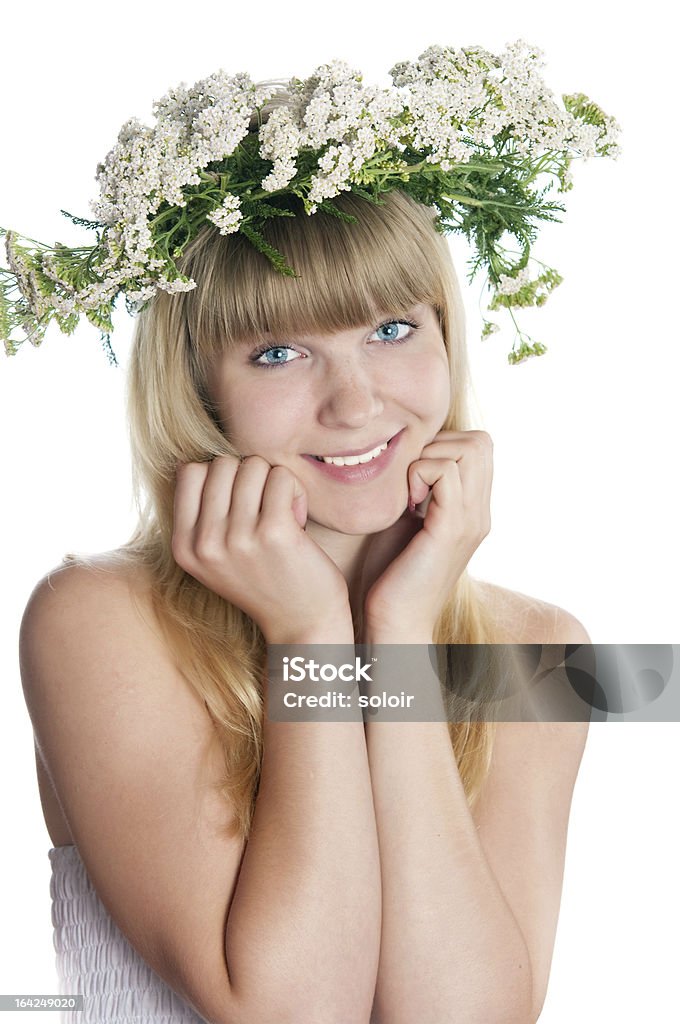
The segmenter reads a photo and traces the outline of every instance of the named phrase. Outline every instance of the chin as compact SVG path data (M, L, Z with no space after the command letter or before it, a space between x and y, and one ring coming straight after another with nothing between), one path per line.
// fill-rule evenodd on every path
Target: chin
M359 504L355 507L346 507L341 512L336 510L326 515L320 514L318 519L311 509L309 513L309 518L320 525L340 533L359 536L369 534L378 533L392 526L402 515L406 510L408 499L407 495L403 501L396 501L391 504L391 509L383 499L379 505L375 503L371 506Z

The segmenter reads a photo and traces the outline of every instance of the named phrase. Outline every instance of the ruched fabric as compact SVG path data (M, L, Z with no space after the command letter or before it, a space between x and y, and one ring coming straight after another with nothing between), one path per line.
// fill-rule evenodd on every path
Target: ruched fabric
M51 867L50 893L52 902L53 938L60 995L83 994L83 1011L61 1010L61 1024L205 1024L204 1018L197 1015L140 956L113 921L94 888L76 847L69 845L48 849Z

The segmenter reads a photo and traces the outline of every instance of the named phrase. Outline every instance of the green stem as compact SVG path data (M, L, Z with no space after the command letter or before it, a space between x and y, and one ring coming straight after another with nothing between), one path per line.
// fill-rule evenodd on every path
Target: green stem
M507 306L506 308L510 315L514 323L517 334L521 337L522 333L518 325L511 306Z

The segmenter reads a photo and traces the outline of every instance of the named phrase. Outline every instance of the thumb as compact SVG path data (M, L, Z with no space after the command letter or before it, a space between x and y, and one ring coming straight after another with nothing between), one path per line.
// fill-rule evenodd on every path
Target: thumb
M409 500L412 505L417 505L424 501L430 492L430 484L424 480L417 467L418 463L416 462L409 467L408 477L409 481Z
M304 529L307 521L308 512L306 492L300 483L297 477L295 477L294 494L292 504L292 509L296 520L301 528Z

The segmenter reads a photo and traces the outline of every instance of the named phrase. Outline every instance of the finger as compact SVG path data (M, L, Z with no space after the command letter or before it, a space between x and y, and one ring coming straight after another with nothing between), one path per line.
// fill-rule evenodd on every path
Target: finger
M409 483L409 492L412 500L416 505L421 503L431 494L437 505L450 507L452 503L458 503L462 508L463 498L462 486L456 462L450 458L430 459L420 460L411 464L408 471Z
M229 512L233 485L239 465L239 461L237 457L229 455L215 457L208 465L208 472L204 485L201 505L200 526L201 531L207 533L217 528L223 533L227 516Z
M244 458L238 467L232 490L228 516L227 529L232 536L252 534L258 524L264 490L272 465L259 455L251 455Z
M269 536L274 536L283 529L289 529L293 518L300 527L304 529L307 519L307 496L305 490L295 474L287 467L276 465L271 468L263 495L259 527Z
M471 431L463 431L441 430L435 436L429 444L433 444L443 440L455 440L463 437Z
M468 454L456 459L450 458L444 461L447 466L454 467L459 484L459 490L458 495L462 509L477 511L481 513L488 509L491 489L491 470L482 459L472 457ZM418 477L428 482L433 476L432 472L428 467L428 463L442 461L429 459L425 462L421 470L417 470ZM438 502L445 500L445 492L441 487L437 488L431 484L434 494L441 494L441 499L437 497Z
M210 467L210 463L180 463L177 467L173 506L173 519L172 550L175 557L179 551L188 551L192 544L195 530L200 515L203 487Z
M472 503L476 494L488 503L490 499L493 474L493 444L489 435L481 431L468 431L458 435L456 440L432 443L423 449L422 458L448 458L456 461L467 500L467 503Z
M441 450L441 446L445 444L448 454L456 453L456 457L461 456L467 452L474 451L493 453L493 441L490 435L485 431L472 430L459 432L440 432L434 440L426 445L422 450L421 457L436 457Z

